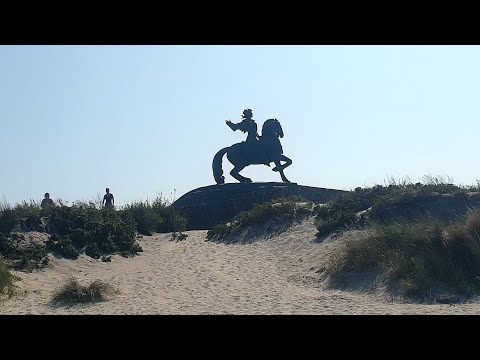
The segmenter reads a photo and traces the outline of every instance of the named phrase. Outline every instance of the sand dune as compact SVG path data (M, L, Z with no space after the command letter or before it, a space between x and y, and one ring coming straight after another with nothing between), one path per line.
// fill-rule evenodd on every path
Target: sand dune
M24 280L16 283L27 295L11 298L0 305L0 314L480 314L480 301L458 305L439 304L431 305L392 302L379 295L326 289L318 282L319 272L326 257L339 243L338 239L315 243L313 220L309 220L274 238L244 245L225 245L205 241L206 231L190 231L186 240L177 243L169 240L170 236L166 233L139 239L144 251L138 256L126 259L119 256L112 256L112 262L104 262L83 256L74 261L52 257L50 268L32 273L14 272ZM107 281L119 289L120 293L107 302L71 307L53 307L48 305L55 289L66 281L73 274L81 283L90 282L97 278Z

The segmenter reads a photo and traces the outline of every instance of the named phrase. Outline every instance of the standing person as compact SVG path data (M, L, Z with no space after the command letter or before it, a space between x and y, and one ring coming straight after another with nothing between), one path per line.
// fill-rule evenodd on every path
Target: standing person
M106 188L106 193L103 198L102 203L102 205L104 205L106 209L113 209L114 207L114 197L112 193L110 193L110 189L108 188Z
M44 198L41 203L41 208L43 209L47 209L51 207L54 207L55 205L54 201L50 198L50 194L49 193L45 193Z

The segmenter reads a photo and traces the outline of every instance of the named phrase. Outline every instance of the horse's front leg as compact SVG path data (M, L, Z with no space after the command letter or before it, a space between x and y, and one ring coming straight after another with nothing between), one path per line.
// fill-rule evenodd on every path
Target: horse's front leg
M271 170L274 171L280 171L284 169L292 164L292 160L289 158L283 155L281 155L280 160L278 163L278 165ZM281 165L280 165L281 163L280 162L281 160L285 161L285 164ZM277 165L277 162L275 162L276 163Z
M285 162L284 166L283 164L282 166L282 170L291 165L292 164L292 160L289 158L283 155L281 155L280 160L286 161Z
M290 182L286 177L284 174L282 166L280 162L280 160L276 160L278 161L275 161L276 166L273 170L278 168L280 170L275 170L280 172L281 178L283 182Z

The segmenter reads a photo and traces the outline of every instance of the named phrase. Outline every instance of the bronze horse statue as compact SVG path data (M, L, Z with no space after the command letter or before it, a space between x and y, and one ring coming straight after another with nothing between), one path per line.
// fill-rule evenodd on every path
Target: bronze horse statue
M272 161L276 166L271 170L280 172L282 182L290 182L285 176L283 170L292 164L292 160L283 155L283 150L279 138L283 138L284 134L281 125L277 119L267 119L262 126L262 134L259 139L252 142L241 142L219 150L214 157L212 164L214 178L217 184L223 184L225 181L222 168L222 158L227 153L227 158L234 166L230 173L234 178L241 182L252 182L252 180L239 174L246 166L254 164L263 164L269 166ZM285 162L282 166L281 161Z

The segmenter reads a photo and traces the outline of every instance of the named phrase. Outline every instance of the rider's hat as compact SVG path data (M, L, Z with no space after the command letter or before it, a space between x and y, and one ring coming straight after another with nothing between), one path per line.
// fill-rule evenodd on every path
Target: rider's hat
M253 113L251 109L247 108L248 109L243 110L243 117L245 117L246 119L248 113L250 115L249 117L253 116Z

